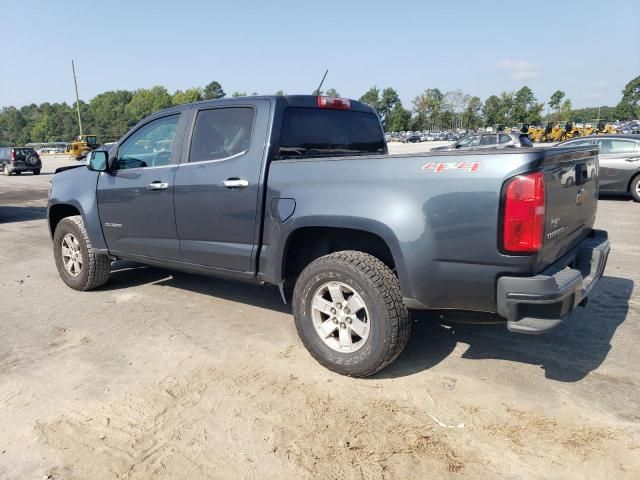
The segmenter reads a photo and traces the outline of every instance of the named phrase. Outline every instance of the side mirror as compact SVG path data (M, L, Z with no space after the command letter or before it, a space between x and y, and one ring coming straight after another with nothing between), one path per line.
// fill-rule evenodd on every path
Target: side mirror
M88 161L87 165L90 170L100 172L107 171L108 167L108 152L104 151L93 151L88 154Z

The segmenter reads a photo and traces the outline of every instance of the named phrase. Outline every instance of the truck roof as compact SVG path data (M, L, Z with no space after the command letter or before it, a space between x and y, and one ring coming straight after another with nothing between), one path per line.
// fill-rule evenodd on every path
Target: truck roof
M288 107L318 108L318 95L263 95L261 96L253 96L235 97L207 100L175 106L156 112L152 116L174 112L178 112L194 106L202 107L211 106L230 105L238 103L246 104L247 101L260 100L267 100L272 101L283 108ZM375 110L369 105L356 100L348 99L350 104L349 110L364 112L375 113Z

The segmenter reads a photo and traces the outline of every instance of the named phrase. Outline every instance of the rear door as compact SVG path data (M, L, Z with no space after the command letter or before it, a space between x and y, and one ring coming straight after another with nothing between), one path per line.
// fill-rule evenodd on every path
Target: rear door
M183 261L223 269L245 272L253 270L254 251L258 240L258 225L260 218L260 183L270 115L270 102L266 100L254 100L249 104L244 105L240 103L212 108L203 108L196 112L194 124L184 158L175 175L175 209L177 230Z
M600 186L602 191L617 193L623 193L627 191L629 181L634 174L640 170L640 149L637 141L629 139L618 139L605 138L595 140L600 149L599 159L600 161Z
M584 149L577 151L570 149L565 150L549 157L544 166L546 199L544 239L539 267L541 270L575 247L590 231L594 224L597 206L598 194L598 161L596 148L588 150Z
M140 127L120 143L116 152L116 171L100 173L97 192L99 212L105 239L110 252L175 260L180 259L173 204L174 187L173 182L180 156L182 139L185 123L184 114L177 113L151 120Z

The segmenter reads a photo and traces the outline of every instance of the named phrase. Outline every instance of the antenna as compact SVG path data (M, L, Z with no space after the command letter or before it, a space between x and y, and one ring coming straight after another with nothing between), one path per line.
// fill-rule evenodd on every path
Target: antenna
M318 87L313 93L313 95L320 95L321 88L328 73L328 69L327 69L324 74L320 83Z
M82 127L80 111L79 99L76 74L74 62L72 59L72 68L74 80L76 98L76 102L78 119L80 135L81 138L82 136Z

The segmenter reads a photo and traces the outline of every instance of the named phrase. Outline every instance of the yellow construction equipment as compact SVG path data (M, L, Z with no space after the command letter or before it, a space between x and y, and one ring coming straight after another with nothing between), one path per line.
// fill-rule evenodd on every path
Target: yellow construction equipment
M566 124L564 123L558 123L552 128L551 137L551 141L556 142L563 141L566 137L566 130L565 128Z
M93 150L99 146L96 135L79 135L75 141L69 143L67 153L75 159L79 160L85 157L89 152Z
M582 128L581 135L583 136L587 136L595 134L596 132L595 128L592 123L586 123Z
M544 127L539 127L536 131L536 135L534 141L544 143L553 141L552 136L553 126L553 122L547 122Z
M579 137L581 134L581 128L578 128L578 126L572 122L566 122L564 128L564 138L562 138L562 140L574 138Z
M611 124L602 119L594 119L592 122L596 124L595 133L600 134L616 134L617 132L616 128Z

